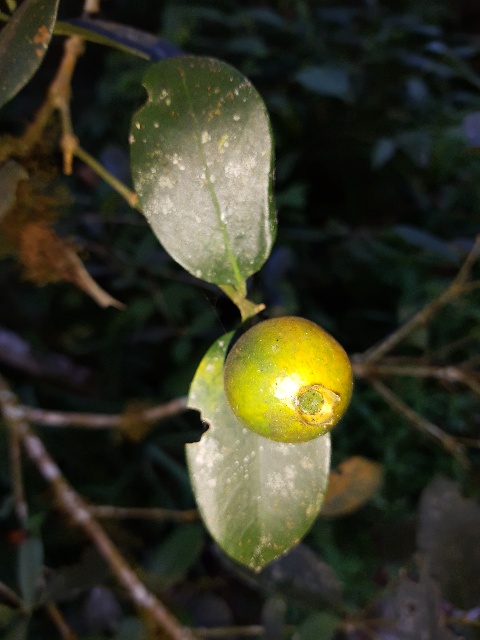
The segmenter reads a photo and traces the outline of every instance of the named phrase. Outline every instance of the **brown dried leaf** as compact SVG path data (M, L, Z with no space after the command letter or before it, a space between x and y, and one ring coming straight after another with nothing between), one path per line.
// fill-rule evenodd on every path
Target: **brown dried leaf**
M120 309L125 306L111 296L99 286L87 272L73 245L67 241L59 237L51 227L45 222L31 222L21 227L19 243L19 258L24 268L25 277L29 280L41 285L53 282L63 281L70 282L86 293L102 307L112 306Z
M354 456L345 460L334 470L330 474L329 483L320 515L324 517L337 517L350 514L360 508L378 492L382 483L383 470L381 465L360 456Z

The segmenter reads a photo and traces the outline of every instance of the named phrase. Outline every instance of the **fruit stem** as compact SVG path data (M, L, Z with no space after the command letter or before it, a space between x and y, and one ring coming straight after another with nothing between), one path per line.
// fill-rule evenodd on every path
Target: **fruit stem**
M219 285L219 287L232 301L236 305L240 312L243 323L244 322L257 314L265 308L265 304L256 304L246 298L246 286L243 287L243 291L239 291L234 285Z

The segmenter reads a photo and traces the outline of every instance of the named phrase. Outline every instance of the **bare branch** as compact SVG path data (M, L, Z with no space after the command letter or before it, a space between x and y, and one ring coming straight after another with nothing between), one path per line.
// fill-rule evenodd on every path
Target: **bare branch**
M18 434L15 429L10 429L9 438L9 444L10 472L13 490L14 510L20 527L25 530L28 518L28 507L25 499L22 466L21 443Z
M78 636L74 632L67 623L58 607L53 603L46 603L46 609L50 618L54 624L62 639L63 640L77 640Z
M2 598L13 606L20 609L24 609L24 604L22 600L12 589L2 582L0 580L0 598Z
M480 395L480 378L476 372L462 365L455 366L455 365L442 366L426 364L424 361L417 362L413 359L405 364L397 364L393 362L381 362L377 363L356 361L354 356L352 367L355 376L361 378L392 376L404 376L428 378L429 377L451 383L461 383L467 386L476 393Z
M23 418L28 421L45 426L54 427L77 426L92 429L113 428L119 426L123 419L123 414L102 414L75 412L61 412L48 410L20 405L17 410L21 412ZM154 422L180 413L186 409L186 397L180 397L163 404L141 410L138 411L139 419L145 422Z
M97 518L102 519L132 519L155 520L160 520L182 522L191 522L199 519L199 514L197 509L177 510L158 508L129 508L106 505L89 505L90 512Z
M429 303L405 323L379 343L370 348L362 354L361 358L363 362L372 362L377 361L396 346L403 340L416 328L427 324L430 320L438 311L441 307L450 302L455 298L469 291L474 287L478 286L477 282L471 283L467 282L474 264L478 256L480 244L480 235L476 240L472 249L465 260L457 275L448 287L436 298Z
M12 430L16 430L28 455L44 479L49 484L59 506L78 527L90 538L106 561L118 581L126 590L130 598L146 618L163 630L174 640L193 640L194 636L190 630L181 626L179 622L145 586L123 557L115 545L92 515L87 504L75 491L63 476L58 466L48 453L40 439L35 435L19 410L16 397L10 390L4 378L0 375L0 409L6 422Z
M428 435L443 446L444 449L455 456L460 463L465 467L469 467L469 462L466 456L464 446L454 437L446 433L435 424L422 417L385 385L378 380L370 379L371 384L387 403L395 410L406 418L410 424L423 433Z
M235 638L242 637L263 637L266 629L260 625L249 625L247 626L217 627L214 628L204 627L195 628L195 632L202 638L223 638L231 636Z

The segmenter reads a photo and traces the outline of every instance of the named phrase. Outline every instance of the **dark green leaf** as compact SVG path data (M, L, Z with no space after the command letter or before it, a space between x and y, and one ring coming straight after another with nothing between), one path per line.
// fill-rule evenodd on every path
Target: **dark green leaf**
M125 25L97 19L85 18L57 22L54 31L55 35L77 35L88 41L115 48L139 57L152 60L158 60L167 57L180 54L181 50L177 46L147 32Z
M432 140L429 133L422 131L407 131L397 135L395 140L397 144L411 160L414 163L419 167L423 167L427 166L430 160L432 149Z
M124 619L121 624L118 632L115 637L115 640L148 640L148 633L144 625L137 619L133 617L129 617Z
M18 568L18 578L21 596L27 607L31 607L35 604L39 586L39 579L43 572L43 545L40 539L36 538L27 538L21 545L19 549Z
M242 288L245 280L262 266L269 254L275 236L276 224L271 191L273 154L269 119L263 101L248 80L236 70L222 62L210 58L180 57L162 61L151 66L146 74L144 83L149 95L148 103L133 116L131 128L131 146L133 179L145 214L157 237L173 258L192 274L209 282Z
M49 579L42 588L37 599L37 604L42 605L51 601L60 602L71 599L77 594L89 591L108 577L107 565L94 547L87 547L80 557L78 562L73 564L58 567L57 569L49 571Z
M14 619L18 617L18 611L14 608L5 604L0 604L0 631L12 623Z
M326 612L316 612L309 616L296 631L293 636L292 640L330 640L341 621L337 616Z
M298 83L304 87L320 95L339 98L345 101L350 101L352 97L351 92L351 85L349 75L347 71L341 67L326 65L308 67L297 73L295 77Z
M3 636L3 640L27 640L28 636L29 618L23 616L18 618L16 622L10 627L5 636Z
M156 550L149 566L149 572L156 582L160 582L162 586L178 582L196 562L204 546L205 540L205 531L201 523L192 523L179 525L166 540L163 541Z
M397 147L395 141L390 138L380 138L374 146L372 154L371 162L374 169L378 169L385 165L394 155L396 151Z
M458 264L460 260L459 252L454 249L451 244L443 240L428 232L410 225L395 225L392 230L407 242L421 249L438 255L454 264Z
M210 427L199 442L187 445L187 457L196 498L203 518L210 532L218 543L231 557L257 571L295 545L307 531L319 512L327 484L330 458L330 439L328 435L300 444L288 444L271 441L252 432L241 425L228 406L223 389L223 365L227 348L233 334L227 334L215 342L202 360L193 380L189 397L189 405L200 410Z
M25 0L15 12L7 24L0 33L0 107L19 92L35 73L43 59L49 44L55 22L59 0Z

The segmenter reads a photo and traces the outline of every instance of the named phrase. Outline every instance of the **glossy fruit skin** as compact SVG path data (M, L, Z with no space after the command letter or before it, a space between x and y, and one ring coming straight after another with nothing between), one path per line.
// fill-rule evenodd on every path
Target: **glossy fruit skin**
M287 316L263 321L251 328L234 343L226 359L224 371L224 383L225 395L232 410L243 425L263 436L281 442L305 442L324 434L334 427L344 414L351 399L353 384L351 365L346 353L336 340L316 324L301 317Z

